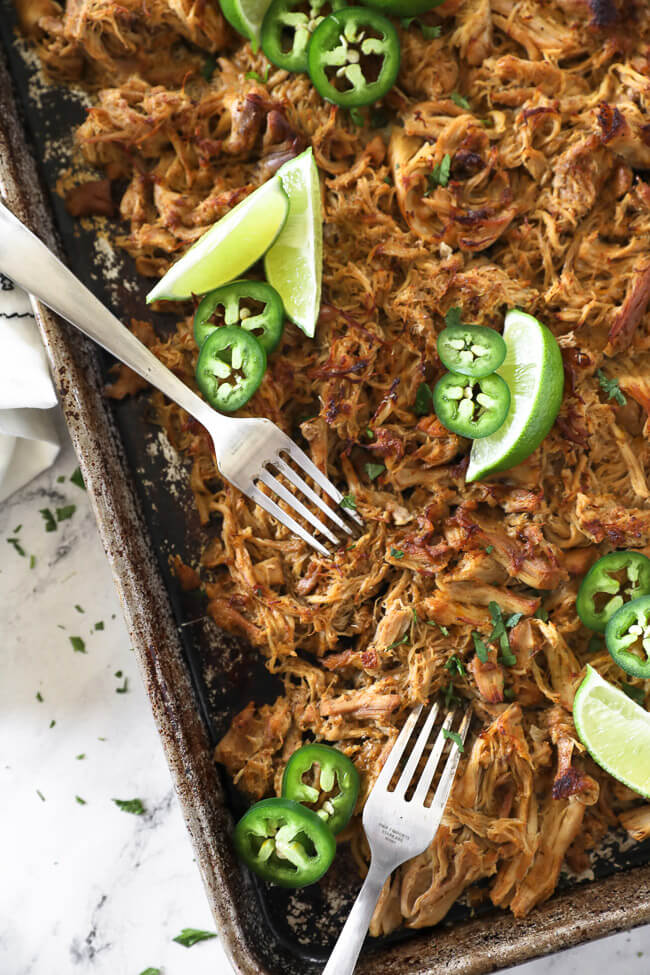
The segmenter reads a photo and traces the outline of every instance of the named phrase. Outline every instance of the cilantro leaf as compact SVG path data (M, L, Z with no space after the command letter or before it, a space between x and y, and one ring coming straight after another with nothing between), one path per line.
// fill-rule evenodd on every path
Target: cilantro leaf
M44 701L44 699L40 691L37 691L36 695L35 696L37 700L37 701L42 702Z
M85 643L83 639L79 636L70 636L69 639L74 651L80 653L86 653Z
M94 630L97 631L103 631L105 627L104 628L104 623L103 621L99 621L94 624Z
M446 327L457 327L462 324L461 309L459 306L453 306L445 313L445 323Z
M25 557L26 553L19 541L16 537L7 537L7 542L13 546L15 550L20 556Z
M70 519L76 510L76 505L72 504L56 508L56 514L57 522L61 522Z
M489 653L488 649L481 637L476 631L472 631L472 636L476 653L477 656L480 662L485 663L488 661Z
M426 625L433 627L437 627L440 631L442 635L446 637L449 636L449 631L447 627L436 622L436 621L429 620L425 621Z
M122 694L127 693L128 689L128 678L126 677L125 676L123 685L117 688L116 689L116 693Z
M408 643L409 639L408 633L405 633L401 638L395 641L389 645L384 649L391 650L401 645Z
M504 699L511 700L515 698L515 690L511 687L505 687L504 690Z
M434 26L423 24L420 21L419 25L424 38L427 40L431 40L440 37L442 32L442 28L439 24Z
M460 735L456 732L443 728L443 737L455 743L461 753L464 752L464 746Z
M46 800L45 797L39 789L36 789L36 793L43 802L47 801Z
M363 113L357 108L350 108L349 113L350 119L356 127L363 127L365 123L365 119Z
M462 660L457 654L453 654L445 663L445 668L452 674L456 673L460 676L466 676L467 673Z
M541 607L534 613L534 617L539 619L545 622L547 622L549 618L549 614L547 610Z
M449 153L446 153L440 163L436 164L431 172L427 177L428 187L424 195L429 196L434 191L437 186L446 187L449 183L451 163L451 157Z
M56 724L56 723L55 719L51 719L49 726L50 729L54 727Z
M85 484L79 467L78 466L68 480L84 491L85 489Z
M263 77L257 72L253 70L248 71L245 76L249 80L253 80L259 82L257 83L266 84L268 81L270 73L270 66L267 66L265 73Z
M433 406L433 394L431 388L426 382L422 382L417 389L414 406L414 411L416 415L421 416L428 415L432 412Z
M87 804L87 801L80 797L81 796L75 795L75 799L78 804L83 805Z
M75 607L74 607L77 612L81 614L85 613L84 609L79 604L75 604Z
M514 613L505 621L506 628L511 629L515 627L519 622L523 618L524 614L520 612Z
M39 509L39 512L42 516L45 522L45 532L52 532L57 530L57 523L55 518L52 512L48 507L43 509Z
M493 552L494 548L494 545L488 545L485 549L485 553L489 555Z
M122 811L136 815L143 815L146 811L142 801L138 798L127 800L125 800L114 798L113 801L118 807Z
M364 465L364 468L371 482L373 481L378 477L386 470L385 465L369 462Z
M347 509L356 510L356 498L352 495L344 495L340 503L340 507Z
M614 399L619 405L624 406L627 401L625 396L620 389L619 383L617 379L607 377L601 369L598 369L596 374L598 378L601 389L607 394L608 400Z
M453 684L450 684L441 690L445 700L445 704L448 710L449 709L459 703L461 699L455 694L455 689Z
M468 111L472 111L470 105L467 99L463 96L457 92L451 92L450 98L456 105Z
M186 928L182 929L181 933L172 939L173 941L182 945L188 948L201 941L211 939L218 936L214 933L191 928Z
M392 547L390 553L392 557L398 559L398 560L403 558L405 553L401 550Z
M161 969L157 968L149 967L139 974L141 975L162 975Z

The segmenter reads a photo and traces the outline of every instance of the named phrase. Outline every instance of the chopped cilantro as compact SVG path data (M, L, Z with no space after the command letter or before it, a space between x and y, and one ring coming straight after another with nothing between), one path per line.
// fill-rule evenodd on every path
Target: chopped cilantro
M64 483L66 479L65 476L66 475L61 475L56 478L57 483Z
M485 553L489 555L493 552L494 548L494 546L492 545L488 545L485 549Z
M512 653L510 649L509 638L506 629L501 610L496 602L491 601L488 607L492 618L493 628L489 638L490 642L498 642L501 653L501 662L508 666L513 666L516 662L516 658Z
M119 670L115 672L114 676L117 678L122 678L123 674L122 670Z
M357 108L351 108L349 111L350 121L357 127L363 127L365 123L365 119L363 113Z
M455 743L461 753L464 752L464 746L460 735L456 732L443 728L443 737Z
M26 553L19 541L16 537L7 537L7 542L14 547L15 550L20 556L25 557Z
M344 495L340 503L340 507L347 509L356 510L356 500L354 495Z
M103 621L99 621L94 624L94 630L97 631L103 631L105 627L104 628L104 623Z
M432 411L433 407L433 393L428 383L422 382L417 389L414 406L414 411L416 415L421 416L429 415Z
M128 678L126 677L125 676L123 685L117 688L116 689L116 693L122 694L127 693L128 689Z
M77 636L70 636L69 639L74 651L80 653L86 653L85 642L81 637Z
M54 516L49 508L44 508L39 510L45 522L45 528L46 532L52 532L57 530L57 524L56 520Z
M443 695L447 709L449 709L459 703L461 699L455 694L455 689L453 684L450 684L441 690Z
M444 637L449 636L449 631L447 627L438 623L435 621L425 621L427 625L438 628Z
M32 569L35 567L36 563L36 558L34 554L30 555L29 564L29 568Z
M86 754L84 753L79 753L81 754L76 755L76 760L82 760L86 758Z
M70 519L76 510L76 504L71 504L65 506L56 508L56 514L57 522L61 522Z
M217 66L216 59L210 55L205 60L201 68L201 74L206 81L211 81Z
M409 635L405 633L401 638L395 641L385 648L387 650L391 650L403 644L408 643L409 639Z
M386 470L385 465L369 462L364 465L364 467L370 481L374 481L378 477Z
M506 687L504 690L504 698L508 700L512 700L515 696L515 690L511 687Z
M619 383L617 379L607 377L601 369L598 369L596 374L598 378L601 389L607 394L608 400L614 399L619 405L624 406L627 401L625 396L620 389Z
M54 727L56 724L55 718L50 721L49 727L50 729Z
M435 189L438 186L446 187L449 183L451 162L451 156L446 153L440 163L436 164L431 172L427 177L428 187L424 195L429 196Z
M514 613L508 617L508 618L505 622L506 628L511 629L515 627L523 617L524 614L520 612Z
M488 662L489 653L488 649L481 637L476 631L472 631L472 636L477 657L483 663Z
M389 186L394 186L393 181L391 176L390 175L386 175L383 180L384 183Z
M459 327L462 323L462 317L461 308L458 306L453 306L445 313L445 323L446 327Z
M191 928L182 929L181 933L172 939L173 941L189 948L198 942L218 937L215 933L205 931Z
M445 667L449 672L453 674L455 673L460 676L466 676L466 670L460 657L456 654L454 654L445 662Z
M85 490L85 483L79 467L78 466L68 480L81 489Z
M541 607L534 613L534 617L539 619L545 622L547 622L549 618L549 614L547 610Z
M418 616L417 611L415 607L413 607L412 610L413 624L417 624L418 620Z
M39 789L36 789L36 793L43 802L47 801L46 800L45 797Z
M398 559L398 560L403 558L405 553L401 550L395 548L391 548L391 552L390 553L393 558Z
M627 683L622 683L621 688L625 694L639 705L643 705L645 700L645 691L643 687L641 687Z
M87 801L85 800L81 797L77 795L76 794L75 799L78 804L83 805L87 804Z
M149 967L139 974L141 975L161 975L161 969L157 968Z
M401 24L404 29L408 29L413 24L421 30L424 39L431 40L440 36L442 29L439 25L433 26L422 23L417 17L406 17L401 19Z
M42 702L44 701L44 699L40 691L37 691L35 696L37 700L37 701Z
M75 608L77 612L82 614L85 612L83 608L78 604L75 604Z
M113 801L121 811L122 811L136 815L143 815L146 811L142 801L138 798L127 800L125 800L114 798Z
M12 534L17 535L20 531L22 528L22 523L15 527Z
M451 100L458 106L462 108L467 111L472 111L468 100L457 92L452 92L450 96Z
M257 72L253 70L247 72L245 76L248 80L253 80L259 82L257 83L266 84L268 81L270 73L270 66L267 66L264 76L262 76Z

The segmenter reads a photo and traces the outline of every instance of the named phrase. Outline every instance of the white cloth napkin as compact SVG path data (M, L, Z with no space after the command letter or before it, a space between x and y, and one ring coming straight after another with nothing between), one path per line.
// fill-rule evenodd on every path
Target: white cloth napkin
M30 298L0 272L0 502L50 466L59 454L60 442L56 426L57 400L40 334L34 318Z

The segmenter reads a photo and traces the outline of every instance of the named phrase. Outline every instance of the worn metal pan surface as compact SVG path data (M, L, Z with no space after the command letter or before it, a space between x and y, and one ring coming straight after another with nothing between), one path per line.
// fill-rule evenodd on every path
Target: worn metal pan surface
M341 855L325 884L292 894L253 883L234 859L229 836L242 802L212 760L213 746L237 711L250 700L272 700L278 688L256 653L242 642L220 631L205 615L202 597L182 592L169 566L172 553L191 562L204 541L194 510L185 467L162 434L149 419L146 393L112 405L101 394L111 361L80 334L40 306L39 319L65 415L87 485L161 737L217 924L237 971L251 975L317 975L358 887L354 871ZM367 975L479 975L650 920L650 844L636 847L617 837L593 859L593 877L563 877L555 898L521 922L502 912L458 905L438 929L403 933L387 942L370 942L358 970ZM75 272L122 320L143 316L145 283L139 280L130 261L114 252L102 224L79 226L70 219L54 186L73 160L72 133L85 114L86 95L47 84L28 49L15 33L14 12L9 0L0 0L0 33L6 61L0 64L0 186L14 212L64 257ZM157 328L173 327L160 318Z

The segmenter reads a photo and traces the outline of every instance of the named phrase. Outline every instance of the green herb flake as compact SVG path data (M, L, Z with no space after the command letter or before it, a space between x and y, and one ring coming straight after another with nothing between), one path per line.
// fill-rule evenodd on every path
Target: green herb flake
M445 324L448 328L461 326L462 322L462 317L461 308L458 306L453 306L445 313Z
M65 476L66 475L59 475L56 480L58 484L59 483L64 483L66 479Z
M374 434L373 430L369 427L365 429L366 435L370 440L374 439L375 434Z
M503 619L502 612L500 608L496 602L491 601L488 607L492 618L493 628L489 638L489 642L498 642L501 653L501 662L508 666L513 666L517 662L515 657L510 650L509 638L506 629L506 625Z
M85 612L83 608L78 604L75 604L74 608L78 613L82 614Z
M599 652L604 649L603 639L601 635L593 634L590 639L587 647L588 653L595 654Z
M489 555L494 551L494 546L492 545L488 545L485 549L485 553Z
M462 108L467 111L471 111L470 105L467 99L463 96L457 92L451 92L450 98L458 107Z
M79 636L70 636L69 639L74 651L80 653L87 653L84 640Z
M187 948L191 947L197 943L206 940L218 937L215 933L205 931L191 928L184 928L181 933L171 940Z
M39 509L39 512L42 516L44 520L45 524L45 532L53 532L57 530L57 523L55 518L52 512L49 508Z
M43 802L47 801L46 800L45 797L39 789L35 789L36 793Z
M472 631L472 636L476 653L477 656L480 662L485 663L488 661L489 653L488 649L481 637L476 631Z
M117 688L116 689L116 693L122 694L127 693L128 689L128 678L126 677L125 676L123 685Z
M77 760L83 760L86 758L86 754L85 753L81 753L75 756Z
M421 416L429 415L432 411L433 407L433 393L428 383L422 382L417 389L414 406L414 411L416 415Z
M77 467L69 479L71 483L75 484L78 487L83 490L85 490L85 483L79 467Z
M405 553L401 549L392 548L391 549L390 553L393 558L398 559L398 560L403 558Z
M409 636L406 632L401 638L395 641L386 647L386 650L390 650L394 649L399 646L405 644L409 642Z
M128 800L124 800L115 798L112 800L121 811L137 815L143 815L146 811L142 801L138 798Z
M462 660L457 654L453 654L445 663L445 668L452 674L456 674L460 676L466 676L467 673Z
M8 537L7 541L15 550L21 557L25 557L26 553L19 541L17 537Z
M55 718L50 721L49 727L50 729L54 727L56 724Z
M420 23L420 28L424 38L427 40L432 40L441 36L442 31L442 27L438 25L433 26Z
M141 975L162 975L161 969L157 968L149 967L139 974Z
M506 687L504 690L504 698L507 700L513 700L515 697L515 690L511 687Z
M76 504L71 504L65 506L56 508L56 517L58 523L70 519L76 511Z
M549 614L547 610L541 607L534 613L534 617L539 619L544 622L547 622L549 618Z
M454 707L462 700L455 693L455 689L453 684L450 684L441 690L443 695L447 709Z
M425 621L428 626L434 627L438 628L443 636L448 637L449 635L449 631L447 627L434 621Z
M94 624L94 630L97 631L102 631L106 628L103 621L99 621Z
M620 389L619 383L617 379L607 377L601 369L598 369L596 374L598 378L600 386L603 391L607 396L608 400L614 399L619 405L624 406L627 401L625 396Z
M245 74L246 79L255 81L261 84L266 84L268 81L270 73L270 66L267 66L264 77L257 72L253 70L249 71Z
M30 569L34 569L36 564L36 558L34 554L30 555L29 563L29 567Z
M77 795L75 797L76 802L81 805L86 805L87 801L83 799L83 798Z
M520 612L511 614L506 620L505 624L508 629L514 628L520 621L523 617L524 614Z
M456 732L443 728L443 737L455 743L461 753L464 752L464 746L460 735Z
M622 683L621 688L625 694L639 705L643 705L645 701L645 691L643 687L641 687L627 683Z
M386 175L383 180L383 182L387 185L391 187L394 185L392 177L390 175Z
M370 481L374 481L386 470L385 465L368 462L364 465L364 468Z
M344 495L340 503L340 506L345 509L356 510L357 505L356 503L356 499L354 495Z
M37 701L42 702L44 701L44 699L40 691L37 691L35 696Z
M439 164L437 163L427 177L428 186L424 195L429 196L435 190L437 186L446 187L449 183L451 163L451 157L447 152Z
M201 68L201 74L206 81L211 81L217 66L216 59L212 56L208 56L205 60Z

